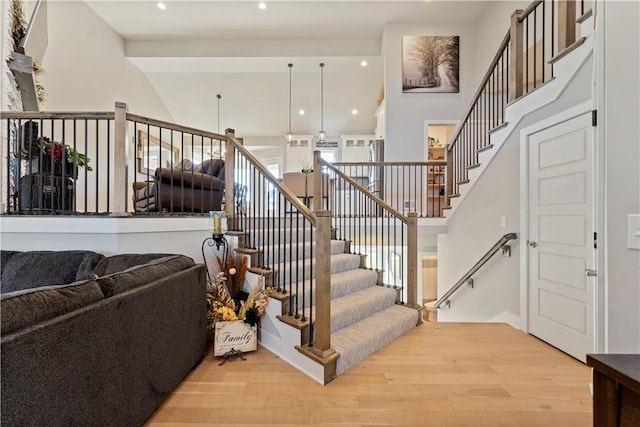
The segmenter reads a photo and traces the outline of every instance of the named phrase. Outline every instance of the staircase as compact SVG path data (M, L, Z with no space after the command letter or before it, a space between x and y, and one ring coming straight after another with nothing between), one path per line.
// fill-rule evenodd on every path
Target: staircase
M329 370L339 376L356 364L416 326L419 320L419 311L396 303L398 296L397 289L378 285L378 272L360 267L361 255L345 253L346 242L341 240L331 240L330 273L330 293L331 301L330 320L331 346L336 352L335 366ZM263 228L256 232L271 236L277 235L284 240L275 251L262 246L252 251L252 264L275 265L272 271L252 270L279 280L283 286L292 291L274 295L275 303L280 303L281 310L271 313L271 318L264 319L263 323L280 322L279 327L290 327L299 329L301 338L291 345L300 347L309 344L310 335L308 319L316 319L316 308L312 297L315 286L315 261L311 256L315 251L315 233L309 228L301 230ZM296 233L310 236L310 241L303 244L295 241ZM307 307L296 317L295 295L302 298L296 303ZM287 254L292 253L298 254L295 259L283 260L283 254ZM306 279L300 280L304 274Z

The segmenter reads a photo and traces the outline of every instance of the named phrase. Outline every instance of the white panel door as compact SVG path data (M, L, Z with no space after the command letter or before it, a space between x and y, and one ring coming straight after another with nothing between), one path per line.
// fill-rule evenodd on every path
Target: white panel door
M585 274L595 266L594 229L594 204L592 131L590 114L585 114L530 135L528 140L529 160L529 225L528 229L529 293L529 332L578 359L584 361L587 353L594 351L594 301L596 278Z

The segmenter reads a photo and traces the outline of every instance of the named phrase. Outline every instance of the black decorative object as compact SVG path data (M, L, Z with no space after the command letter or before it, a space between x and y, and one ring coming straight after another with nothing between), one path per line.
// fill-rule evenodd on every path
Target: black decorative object
M19 179L19 207L20 211L50 212L71 211L74 205L74 184L73 180L67 177L56 176L39 173L25 175Z
M208 269L206 269L209 282L212 283L213 281L211 276L206 262L207 258L205 255L205 246L213 247L215 245L217 250L219 251L222 245L223 255L222 259L223 261L223 265L226 265L228 254L228 242L224 235L225 234L212 234L211 237L206 237L202 243L201 249L203 260Z

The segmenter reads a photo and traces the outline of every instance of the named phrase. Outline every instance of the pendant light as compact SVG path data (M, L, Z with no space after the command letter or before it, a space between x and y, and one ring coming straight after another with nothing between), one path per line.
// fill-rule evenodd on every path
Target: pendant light
M323 70L325 65L324 63L320 63L321 77L321 124L319 134L318 133L319 138L319 142L325 142L326 136L326 132L324 131L323 118Z
M288 132L285 136L287 142L290 143L293 141L293 136L291 128L291 119L292 97L292 70L293 64L289 62L288 66L289 70L289 123Z

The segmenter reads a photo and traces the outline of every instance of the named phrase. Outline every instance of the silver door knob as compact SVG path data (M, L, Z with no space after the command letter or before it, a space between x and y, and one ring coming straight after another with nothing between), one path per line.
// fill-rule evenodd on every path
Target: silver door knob
M527 245L532 248L536 248L538 245L536 241L527 241Z
M597 275L597 270L590 269L586 269L585 271L585 275L588 277L596 277Z

